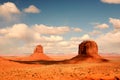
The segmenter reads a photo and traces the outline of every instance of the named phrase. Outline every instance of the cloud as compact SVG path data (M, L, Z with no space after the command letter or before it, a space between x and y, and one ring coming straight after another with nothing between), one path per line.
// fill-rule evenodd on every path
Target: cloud
M101 24L96 24L95 28L102 29L110 28L109 27L109 25L105 24L105 23Z
M54 48L59 47L58 45L60 41L61 43L60 42L61 46L61 47L65 45L62 44L65 44L61 41L65 41L64 40L63 36L53 35L52 34L44 35L44 33L37 32L35 29L35 25L33 26L32 27L22 23L20 24L14 24L14 25L9 27L3 28L0 29L0 51L3 53L31 53L36 45L40 44L46 47L44 48L49 50L45 50L48 51L52 51L50 52L46 52L49 53L54 52L54 50L54 49L51 48L56 47ZM62 32L59 34L64 33L63 30L67 28L65 27L58 27L60 28L55 27L55 28L52 29ZM55 52L57 52L57 50L55 50ZM47 28L49 28L48 26ZM7 51L6 49L7 47Z
M98 30L93 30L93 31L89 33L89 34L93 36L101 34L102 32Z
M42 34L49 34L54 35L59 34L63 34L70 31L70 28L67 26L60 26L56 27L44 25L43 24L37 25L37 23L34 27L33 25L33 29L38 32Z
M16 25L12 25L14 26L10 28L7 28L5 32L6 32L6 35L4 36L11 38L22 38L27 36L25 35L27 31L28 27L27 25L23 24L14 24Z
M73 28L73 31L77 32L81 32L83 30L79 28Z
M39 38L39 33L36 32L31 29L25 24L14 24L13 26L1 29L0 30L0 34L4 37L8 39L15 39L27 41L37 39Z
M32 5L28 6L30 7L24 9L24 12L29 13L40 13L40 11L36 6Z
M75 41L79 41L86 40L90 40L91 39L89 35L87 34L85 34L81 37L73 37L69 40Z
M120 29L120 19L113 18L109 18L109 22L112 24L115 29Z
M41 37L41 41L43 41L46 42L44 41L49 42L58 42L63 40L63 37L59 36L50 35L49 37L43 36Z
M120 48L119 50L120 46L119 43L120 45L120 31L116 32L111 32L113 31L109 32L103 35L103 34L99 36L96 40L100 48L100 52L109 53L113 53L111 52L116 53L120 52Z
M66 40L64 36L63 35L61 36L58 34L64 34L69 31L71 30L73 30L68 27L54 27L42 25L42 27L39 25L38 24L37 27L41 27L36 29L36 25L31 26L29 26L23 23L20 24L14 24L14 25L9 27L3 28L0 29L0 46L1 44L0 49L1 53L7 53L5 54L13 53L17 53L22 55L22 54L26 53L27 55L33 52L33 48L34 49L36 45L40 44L43 45L45 52L46 53L54 53L52 54L57 53L55 54L60 53L73 53L77 52L77 48L79 43L83 40L85 40L89 38L90 38L88 34L86 34L80 37L74 37ZM43 32L39 32L40 29L41 31L41 29L45 31ZM35 30L38 29L38 31ZM53 32L54 31L56 32ZM48 35L45 35L46 34ZM54 35L55 34L57 35Z
M74 28L70 28L69 26L56 26L58 27L53 26L49 26L42 24L38 24L31 26L29 26L23 23L19 24L15 24L12 26L1 28L0 29L0 51L1 51L0 53L17 53L21 54L26 53L32 53L35 46L39 44L43 45L46 54L47 53L77 53L78 49L78 45L84 40L95 40L98 44L99 48L99 52L106 53L110 53L114 52L115 53L120 52L119 48L120 46L120 38L119 19L111 18L110 17L109 21L112 25L114 29L113 30L106 33L103 33L98 30L93 30L90 34L88 31L88 34L84 34L81 36L75 37L72 35L66 38L66 35L62 35L60 34L65 34L69 32L74 33L70 30L73 30L74 32ZM92 38L91 35L97 35L95 34L101 34L96 36L98 37Z
M87 34L84 35L80 38L83 40L89 40L90 38L91 37Z
M14 14L20 14L20 11L14 3L10 2L7 2L1 5L0 6L0 14L1 16L6 18L7 19L11 19L11 16Z
M119 50L120 44L119 46L120 42L120 20L118 19L113 18L109 18L109 22L112 23L114 29L113 30L103 34L99 35L97 39L96 37L96 40L100 48L100 52L102 52L106 53L107 52L112 53L116 53L120 52L120 48Z
M20 11L18 7L12 2L5 2L7 3L0 4L0 18L1 22L0 23L4 24L2 23L6 22L10 24L11 23L19 22L25 11L26 14L27 13L40 13L41 12L36 6L32 5L31 5L27 8L23 9L23 11Z
M63 47L68 47L70 45L69 41L62 41L57 44Z
M104 3L113 4L120 4L120 0L100 0Z

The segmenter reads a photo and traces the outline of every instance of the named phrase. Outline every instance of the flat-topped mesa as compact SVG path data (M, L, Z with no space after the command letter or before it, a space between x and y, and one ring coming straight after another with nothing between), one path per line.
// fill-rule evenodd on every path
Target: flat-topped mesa
M100 57L98 54L98 47L95 41L93 41L87 40L89 41L84 41L80 44L79 45L78 51L78 55L83 56L91 57L95 58Z
M32 59L45 60L51 60L51 58L44 54L44 51L42 45L37 45L34 50L33 54L31 56Z
M43 51L43 47L41 45L37 45L34 51L34 53L45 53Z
M88 41L83 41L80 45L79 43L78 51L78 55L74 57L67 62L72 63L78 63L83 61L88 62L100 62L109 61L101 57L98 53L98 47L96 42L95 41L87 40Z

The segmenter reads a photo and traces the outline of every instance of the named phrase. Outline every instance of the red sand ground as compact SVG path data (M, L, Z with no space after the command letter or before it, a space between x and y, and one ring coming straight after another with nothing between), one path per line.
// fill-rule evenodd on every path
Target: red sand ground
M31 56L23 57L9 57L11 56L5 57L0 57L0 80L120 80L120 56L116 55L117 56L100 56L98 53L98 49L97 44L93 41L84 41L79 45L78 52L79 53L78 55L73 57L73 55L65 56L64 55L62 56L56 55L58 56L48 56L45 54L44 53L43 48L41 45L37 45L35 49L33 54Z
M19 62L21 61L17 59L20 57L7 57L1 58L0 56L0 80L119 80L120 78L120 56L103 56L111 61L107 62L96 63L90 62L92 63L85 62L77 64L53 64L53 62L43 61L31 61L25 62L23 60L26 58L22 58L22 60L23 62ZM66 56L66 58L67 58L71 56ZM10 59L15 61L9 61ZM55 60L55 55L54 58ZM63 57L64 58L65 60L65 57ZM6 58L8 59L3 59ZM18 62L13 62L16 61ZM61 58L62 60L62 57Z

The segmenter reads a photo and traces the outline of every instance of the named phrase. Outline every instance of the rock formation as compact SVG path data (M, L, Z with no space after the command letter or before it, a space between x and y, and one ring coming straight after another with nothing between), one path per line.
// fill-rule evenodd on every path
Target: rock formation
M80 45L79 43L78 51L78 55L74 57L67 62L72 63L78 63L83 61L92 62L98 62L109 61L107 60L102 58L98 53L98 47L95 41L91 41L89 40L87 41L83 41Z
M83 41L80 45L79 43L78 54L78 55L83 56L91 57L95 58L100 57L98 54L98 47L95 41Z
M35 49L33 54L31 56L32 59L43 60L51 60L51 58L44 54L44 51L42 46L41 45L37 45Z
M43 47L41 45L37 45L34 51L34 54L38 54L43 53Z

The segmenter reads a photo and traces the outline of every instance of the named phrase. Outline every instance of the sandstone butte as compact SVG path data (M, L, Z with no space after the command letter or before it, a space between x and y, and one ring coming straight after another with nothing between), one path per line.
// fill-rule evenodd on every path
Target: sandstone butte
M22 60L31 60L29 61L34 60L43 60L47 62L45 63L58 64L56 63L69 64L78 64L84 62L107 62L108 60L101 57L98 53L98 47L96 42L95 41L87 40L85 41L83 41L83 42L79 44L78 49L78 55L77 55L74 57L73 58L59 61L55 61L51 58L45 54L44 55L44 50L42 46L43 45L37 45L34 50L33 54L28 57L27 57ZM51 61L48 61L49 60Z
M67 61L65 62L70 63L75 63L88 62L107 62L108 60L101 57L98 53L98 47L96 42L95 41L87 40L85 41L83 41L80 45L79 43L78 50L78 55Z
M70 64L68 63L73 64L75 64L83 62L107 62L108 60L101 57L98 53L98 46L96 42L91 40L85 40L87 41L83 41L83 42L79 44L78 49L78 55L70 59L66 60L59 61L55 61L55 63L62 63L65 64L63 63L67 64L66 63ZM43 47L41 45L37 45L35 49L33 54L30 56L32 59L47 60L53 60L51 58L44 54ZM53 62L54 64L54 61Z
M45 55L42 45L37 45L35 49L34 50L33 54L31 55L30 56L31 60L32 59L45 60L51 60L51 58L46 55Z

